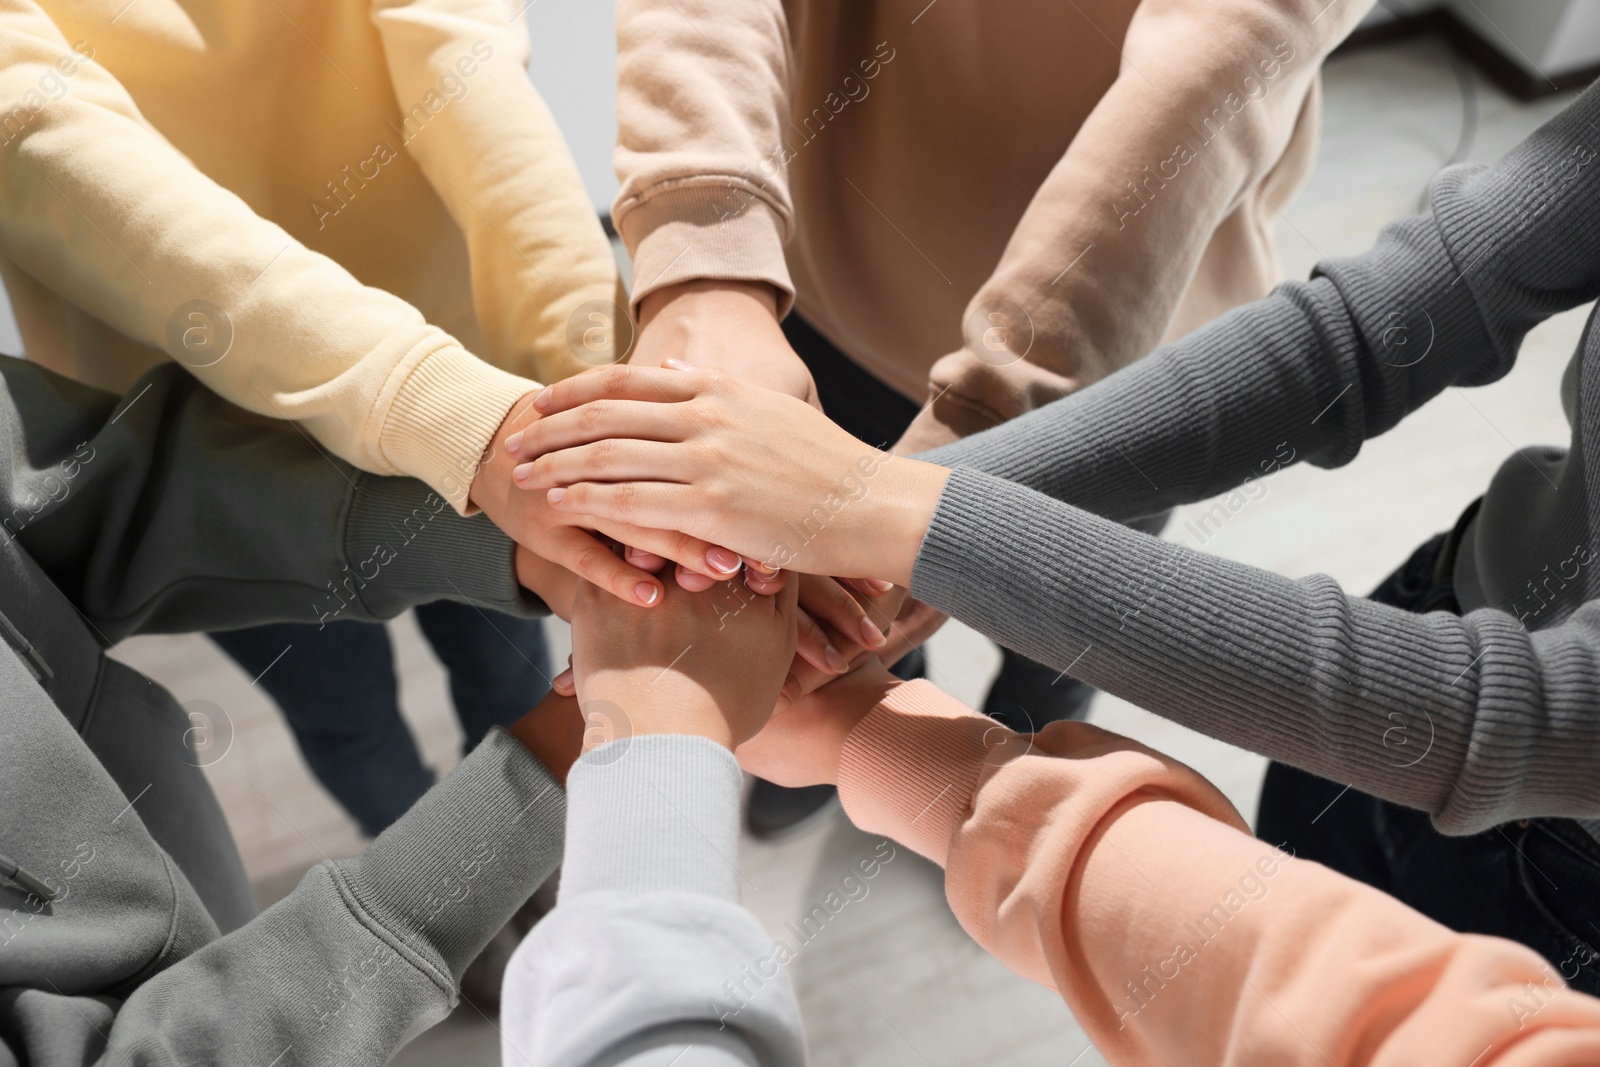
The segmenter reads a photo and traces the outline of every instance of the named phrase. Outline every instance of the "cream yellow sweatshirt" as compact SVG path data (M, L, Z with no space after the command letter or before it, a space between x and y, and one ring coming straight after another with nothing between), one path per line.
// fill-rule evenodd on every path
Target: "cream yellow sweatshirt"
M935 400L902 440L902 450L920 450L1004 421L1104 376L1229 308L1264 295L1279 278L1271 236L1274 215L1312 168L1316 143L1320 62L1373 4L1367 0L619 0L619 194L612 214L635 259L633 298L695 278L766 281L854 360L915 400Z
M516 3L503 0L0 0L0 266L30 358L101 387L124 388L155 362L176 358L217 393L253 411L296 421L331 452L370 472L418 476L461 509L481 455L511 404L531 387L610 359L609 339L593 318L622 297L614 261L559 132L526 75L527 41Z

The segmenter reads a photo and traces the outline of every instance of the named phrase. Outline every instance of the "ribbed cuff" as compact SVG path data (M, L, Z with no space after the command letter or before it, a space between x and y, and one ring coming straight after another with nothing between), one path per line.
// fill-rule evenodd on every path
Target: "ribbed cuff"
M971 800L991 753L1003 751L1012 731L960 704L928 681L918 680L896 686L849 735L841 755L838 786L842 805L852 821L865 832L886 834L943 867L952 835L971 809Z
M561 860L566 809L565 794L546 768L508 733L498 727L448 775L358 857L334 864L344 888L365 915L417 953L422 965L441 965L454 982L488 941L556 867Z
M686 735L637 735L616 740L591 750L576 762L568 776L567 848L560 889L563 901L600 889L639 894L672 890L738 901L738 850L741 771L732 753L709 739Z
M777 211L742 182L731 180L714 184L707 180L667 187L617 205L613 219L633 258L632 312L637 319L642 301L653 291L695 279L765 282L778 289L778 316L781 320L793 306L794 292L783 251L786 224Z
M517 584L514 563L515 543L482 515L466 518L453 511L441 496L416 479L361 474L346 514L343 542L347 562L338 584L361 599L373 616L386 619L416 605L447 598L520 615L548 614L548 607Z
M406 376L390 403L381 433L381 452L398 471L426 482L461 514L472 514L467 494L482 459L506 415L517 400L540 386L536 383L499 369L452 345L425 355Z

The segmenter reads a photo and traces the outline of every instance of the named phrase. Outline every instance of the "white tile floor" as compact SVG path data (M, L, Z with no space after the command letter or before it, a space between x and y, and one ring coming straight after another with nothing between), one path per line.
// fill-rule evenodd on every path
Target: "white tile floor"
M1058 1067L1102 1063L1055 996L1012 975L978 949L959 929L943 902L939 872L902 849L871 887L801 952L792 972L806 1013L814 1062L825 1067ZM1339 472L1294 468L1270 479L1268 493L1236 516L1207 546L1218 553L1295 577L1321 570L1358 592L1370 588L1423 539L1449 524L1514 446L1567 441L1556 385L1581 328L1582 309L1535 329L1515 370L1500 383L1468 393L1451 389ZM1302 278L1318 258L1364 251L1383 223L1414 211L1422 187L1454 146L1460 122L1459 90L1444 50L1429 41L1410 41L1340 57L1328 64L1322 158L1312 179L1280 224L1279 245L1287 276ZM208 768L263 900L277 899L318 858L352 853L362 846L354 827L308 777L274 711L247 679L199 636L131 639L117 653L188 700L206 700L224 710L235 732L229 755ZM741 858L749 905L774 932L810 908L873 842L841 820L779 846L747 843ZM1176 755L1212 778L1246 814L1253 814L1263 760L1172 725L1117 700L1101 696L1092 709L1092 720ZM441 670L410 620L394 623L407 717L432 765L447 770L459 744ZM473 1066L498 1063L498 1035L490 1023L466 1009L401 1052L395 1063ZM979 701L998 660L991 646L956 624L933 641L934 680L970 703ZM1567 96L1529 106L1510 101L1480 81L1481 124L1470 159L1492 160L1565 103ZM1176 515L1177 529L1197 507Z

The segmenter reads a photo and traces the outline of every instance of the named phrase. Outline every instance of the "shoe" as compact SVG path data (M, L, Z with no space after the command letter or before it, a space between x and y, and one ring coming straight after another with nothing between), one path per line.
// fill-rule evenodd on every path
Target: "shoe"
M829 815L838 804L836 787L825 785L794 788L783 787L758 778L750 794L746 812L746 827L754 838L767 841L780 839L800 832Z

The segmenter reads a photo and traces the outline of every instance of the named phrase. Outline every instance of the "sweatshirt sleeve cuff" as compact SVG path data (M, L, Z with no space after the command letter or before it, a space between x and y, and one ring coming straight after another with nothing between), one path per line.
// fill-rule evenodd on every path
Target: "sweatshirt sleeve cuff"
M633 257L632 312L637 319L642 301L653 292L689 280L749 281L770 283L778 292L778 316L781 320L793 306L794 290L783 251L787 225L776 209L741 186L699 182L668 187L618 205L613 215L618 229Z
M424 356L404 377L390 402L381 433L381 451L398 472L426 482L462 515L473 513L467 494L484 456L507 413L518 399L539 387L537 383L499 369L452 344Z
M609 890L638 895L655 892L681 892L738 901L738 850L741 773L733 753L706 738L683 735L637 735L618 739L589 751L575 763L567 779L568 801L567 840L571 843L564 860L560 892L563 901L591 892Z
M361 913L407 945L424 964L442 965L454 981L561 860L565 810L564 793L546 768L506 731L496 728L448 775L359 856L334 865L343 888Z
M362 474L352 494L344 529L345 570L329 577L341 602L348 596L357 597L374 618L389 618L419 604L448 598L520 616L547 615L548 607L518 584L514 563L515 543L484 516L464 517L449 508L443 498L416 479Z
M1013 732L966 707L928 681L918 680L896 686L848 736L841 757L838 783L841 801L852 821L864 831L888 835L943 867L946 862L951 836L970 811L972 798L992 754L1002 752Z

